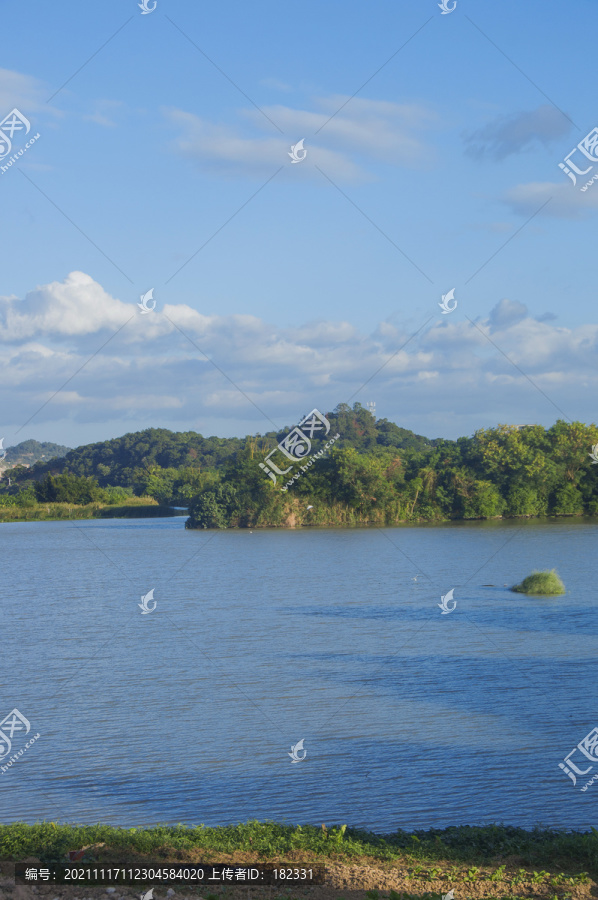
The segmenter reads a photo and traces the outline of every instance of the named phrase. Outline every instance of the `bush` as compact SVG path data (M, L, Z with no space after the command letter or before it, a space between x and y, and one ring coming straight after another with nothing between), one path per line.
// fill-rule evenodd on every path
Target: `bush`
M501 496L496 486L489 481L475 480L473 487L472 496L465 497L463 503L463 518L488 518L500 516L504 510L505 502Z
M186 528L227 528L230 524L232 512L236 505L237 493L234 487L230 485L218 484L205 490L190 503L189 510L190 516L186 523Z
M572 484L568 484L555 492L552 507L552 513L555 515L579 515L583 514L583 498L579 490Z
M127 488L119 486L114 486L110 485L104 488L105 498L105 502L110 505L115 505L124 502L128 498L132 496L133 492L132 488Z
M106 493L98 484L96 479L92 477L79 477L66 472L61 475L53 476L49 474L41 481L34 482L35 497L39 503L70 503L84 505L95 502L103 502L106 498Z
M37 501L35 493L32 487L30 485L29 487L22 489L15 495L14 495L16 506L22 508L33 508L37 506Z
M518 484L511 487L507 496L507 515L515 517L520 516L534 516L546 514L546 506L544 502L539 499L537 491L533 488L526 485L522 485Z
M565 593L565 586L554 569L549 571L535 571L524 579L521 583L512 587L511 591L528 594L557 595Z

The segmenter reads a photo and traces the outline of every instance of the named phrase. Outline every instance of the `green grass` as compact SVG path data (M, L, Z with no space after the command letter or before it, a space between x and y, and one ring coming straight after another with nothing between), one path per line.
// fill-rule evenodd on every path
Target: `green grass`
M512 587L511 591L528 594L549 595L551 596L565 594L565 587L555 569L547 571L535 571L524 579L521 583Z
M355 862L364 857L381 861L399 860L407 866L413 880L435 878L452 879L472 884L478 881L503 881L510 886L522 882L568 885L585 882L588 874L598 878L598 831L572 832L538 829L530 831L510 826L462 826L409 833L401 830L383 835L343 826L291 826L268 822L251 822L214 828L202 826L157 826L145 829L127 829L98 824L82 826L43 822L33 825L18 823L0 826L0 860L17 861L33 855L45 863L62 861L68 850L102 842L110 852L147 855L157 859L183 859L191 854L204 854L204 862L214 853L250 852L265 860L299 851L318 857L324 865L326 857ZM504 872L504 860L516 857L521 868L515 877ZM480 866L494 866L497 870L492 874L478 871Z
M127 518L172 516L177 515L171 508L159 506L156 500L149 497L131 497L124 499L117 504L108 504L101 502L96 502L84 505L77 505L73 503L36 503L30 506L0 506L0 522L33 521L48 521L66 519L72 519L76 520L98 518Z

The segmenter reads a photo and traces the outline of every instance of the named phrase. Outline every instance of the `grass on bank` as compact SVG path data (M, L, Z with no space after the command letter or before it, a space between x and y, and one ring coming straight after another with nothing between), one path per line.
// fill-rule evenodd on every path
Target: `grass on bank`
M511 589L512 591L527 594L536 594L554 596L566 593L565 587L555 569L546 571L535 571L524 579L520 584L514 585Z
M417 887L417 881L443 879L448 883L505 882L512 888L519 884L535 884L555 887L586 883L589 875L598 880L598 829L583 833L536 829L531 831L509 826L464 826L380 835L346 826L290 826L269 822L250 821L244 824L212 828L203 826L157 826L145 829L124 829L105 825L77 826L46 822L30 825L23 823L0 825L0 860L16 861L35 856L45 864L63 862L68 851L103 843L102 851L93 851L102 862L128 855L151 857L155 860L210 862L219 854L247 853L262 861L307 855L324 865L327 858L339 861L402 862Z
M44 521L70 519L76 520L98 518L141 518L173 516L177 513L169 507L161 506L157 501L150 497L130 497L124 499L117 505L97 502L81 505L70 503L35 503L25 506L0 506L0 522L33 521Z

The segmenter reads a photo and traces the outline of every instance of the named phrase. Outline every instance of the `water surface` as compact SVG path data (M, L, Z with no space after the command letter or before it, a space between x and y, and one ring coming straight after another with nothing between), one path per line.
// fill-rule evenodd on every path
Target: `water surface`
M598 785L582 793L557 765L598 722L592 683L598 671L598 628L594 571L596 525L589 520L483 522L384 529L323 529L228 531L185 531L184 518L0 524L3 557L1 719L16 706L41 736L0 778L0 821L45 819L141 826L161 822L217 825L255 818L300 823L346 823L379 831L495 822L587 829L594 822ZM507 588L536 568L557 568L569 591L563 597L540 599L511 593ZM453 587L457 610L442 616L437 603ZM143 616L137 603L153 587L157 609ZM307 759L294 765L287 753L303 738ZM27 740L15 736L14 750Z

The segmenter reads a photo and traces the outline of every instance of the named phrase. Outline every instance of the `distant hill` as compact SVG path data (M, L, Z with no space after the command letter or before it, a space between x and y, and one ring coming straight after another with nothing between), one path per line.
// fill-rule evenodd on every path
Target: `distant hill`
M5 469L18 465L32 466L39 461L48 461L54 458L64 457L69 451L69 447L50 442L39 442L33 439L29 439L6 449L6 456L0 463L0 467Z
M44 448L57 448L58 445L27 441L18 447L32 446L43 448L39 456L21 457L17 461L32 467L28 470L15 473L15 481L22 483L42 479L48 474L56 475L67 471L73 475L97 478L100 486L132 487L139 471L155 466L165 469L219 469L239 450L247 447L253 455L261 457L276 445L296 423L291 423L280 431L241 438L204 437L195 431L175 432L162 428L150 428L140 432L126 434L121 437L72 449L62 447L52 452ZM436 443L384 419L376 421L367 409L357 403L352 407L340 403L334 411L325 413L330 422L332 435L338 432L342 435L337 446L353 447L359 452L369 452L379 448L393 448L414 451L431 450ZM11 448L7 452L7 461L10 453L19 448Z
M61 458L47 462L39 462L27 472L20 474L19 481L40 480L47 474L59 474L66 471L77 476L95 476L101 486L111 485L127 487L132 484L137 470L155 466L163 468L216 468L244 444L244 440L237 438L204 437L196 432L175 432L161 428L150 428L140 432L128 433L121 437L72 449Z

